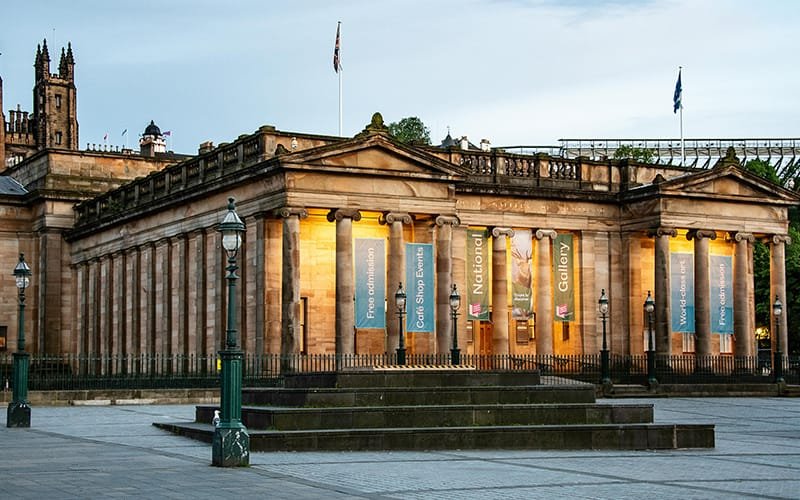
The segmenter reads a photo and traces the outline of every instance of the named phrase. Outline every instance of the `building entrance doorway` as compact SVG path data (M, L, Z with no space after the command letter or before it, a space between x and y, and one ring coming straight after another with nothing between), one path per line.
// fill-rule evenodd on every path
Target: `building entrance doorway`
M476 352L478 355L477 363L481 369L491 369L491 356L493 352L492 340L493 336L493 326L491 322L485 321L478 321L478 330L478 339Z

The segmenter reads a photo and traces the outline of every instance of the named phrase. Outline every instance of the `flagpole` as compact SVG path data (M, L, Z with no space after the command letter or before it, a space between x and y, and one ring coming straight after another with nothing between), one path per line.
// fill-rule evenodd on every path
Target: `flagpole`
M337 71L338 77L339 103L339 136L341 137L343 133L343 116L342 93L342 71L341 64L339 64L339 70ZM339 42L339 38L341 22L339 20L337 30L337 45Z
M682 162L682 166L685 166L685 147L683 131L683 116L682 93L682 88L681 90L680 114L680 134L681 144ZM682 66L679 66L679 75L682 71Z

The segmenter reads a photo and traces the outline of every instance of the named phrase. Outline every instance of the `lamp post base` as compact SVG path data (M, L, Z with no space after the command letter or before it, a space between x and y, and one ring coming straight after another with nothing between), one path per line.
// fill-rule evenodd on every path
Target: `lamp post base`
M223 427L223 424L215 428L212 444L212 465L220 467L244 467L249 466L249 436L245 427L241 424L234 423L229 426Z
M397 348L396 350L397 360L397 364L400 365L405 365L406 363L406 349L404 348Z
M460 349L456 348L452 348L451 351L451 364L454 365L460 365Z
M10 402L7 411L7 427L12 428L12 427L19 428L29 428L31 419L31 409L27 401L20 402Z

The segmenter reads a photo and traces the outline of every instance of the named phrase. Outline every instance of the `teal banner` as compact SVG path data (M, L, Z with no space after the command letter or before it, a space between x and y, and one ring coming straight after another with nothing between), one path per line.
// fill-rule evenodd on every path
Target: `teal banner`
M406 292L407 298L406 309L407 313L406 328L407 332L434 332L434 318L435 304L434 283L433 244L424 244L406 243Z
M710 255L710 291L711 313L711 327L712 333L723 334L731 334L733 333L732 256Z
M694 294L694 262L692 253L671 253L670 258L671 317L671 332L695 333Z
M355 243L355 328L385 328L386 313L385 256L385 239L357 238Z

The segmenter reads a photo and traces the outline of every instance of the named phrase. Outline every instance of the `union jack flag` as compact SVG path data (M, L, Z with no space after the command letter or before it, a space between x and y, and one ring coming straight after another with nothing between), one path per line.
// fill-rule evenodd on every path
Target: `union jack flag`
M337 73L341 70L340 55L340 28L341 22L339 22L337 26L337 31L336 36L334 53L333 58L333 64L335 72Z

